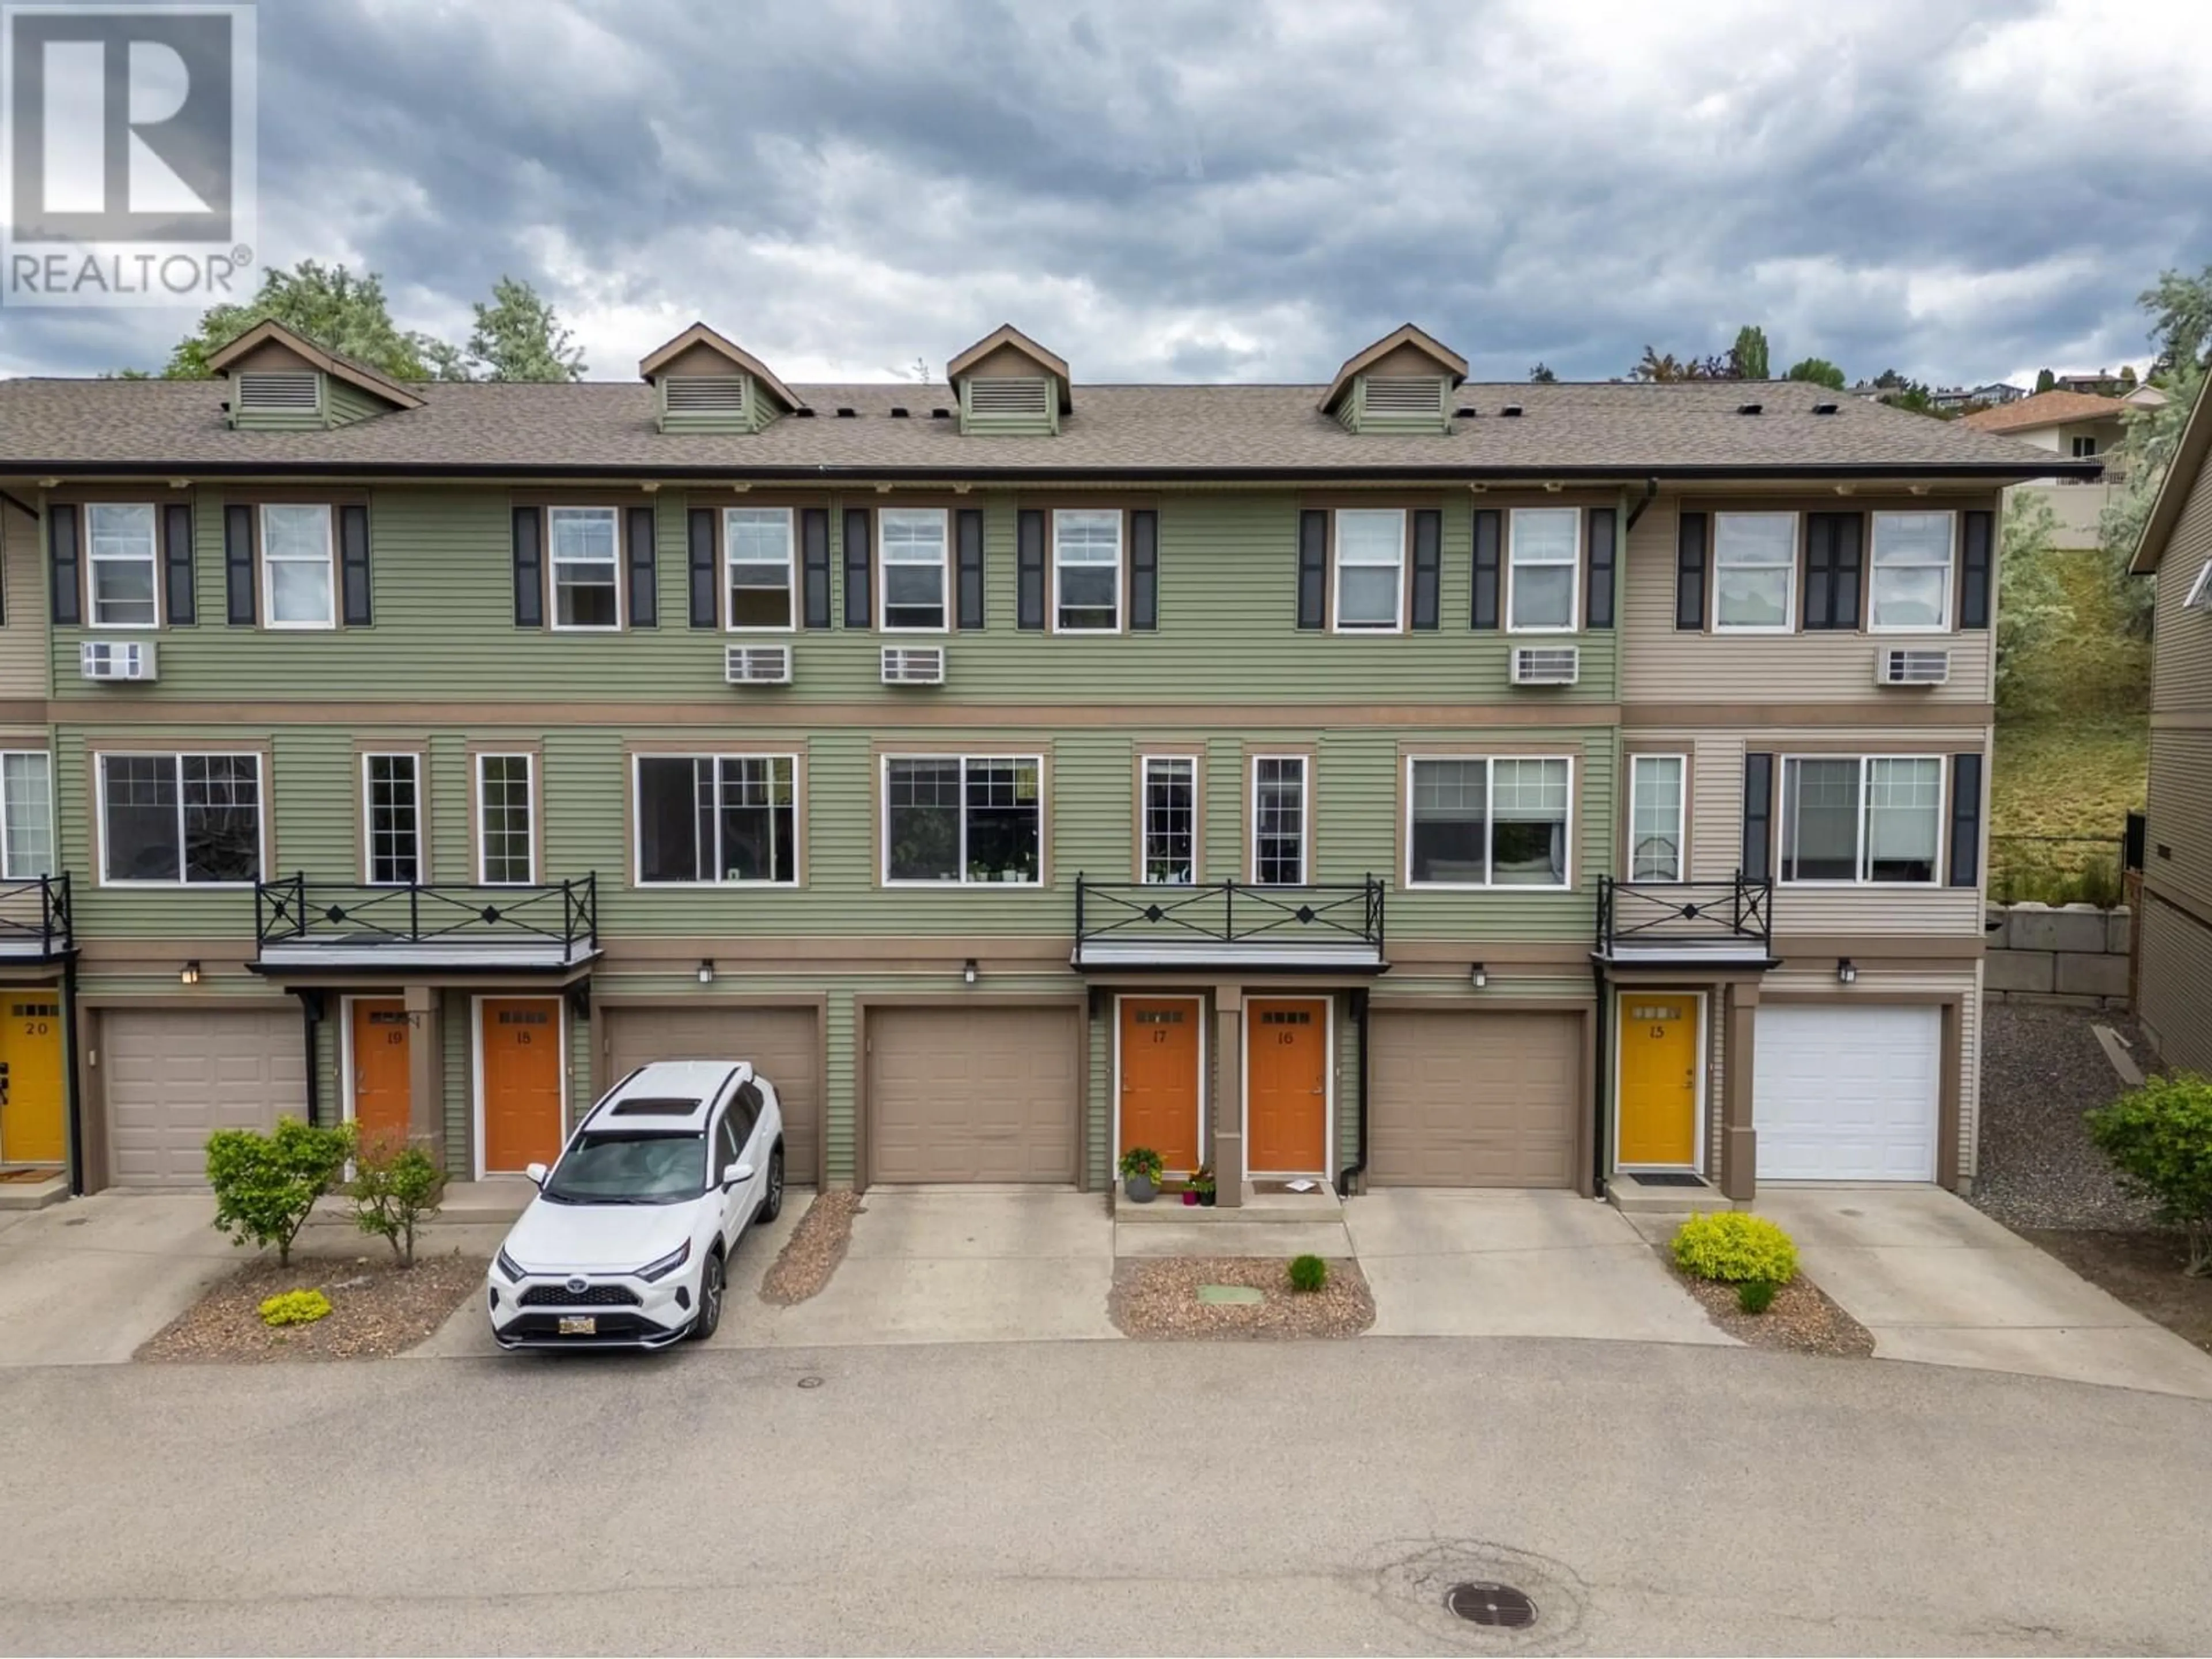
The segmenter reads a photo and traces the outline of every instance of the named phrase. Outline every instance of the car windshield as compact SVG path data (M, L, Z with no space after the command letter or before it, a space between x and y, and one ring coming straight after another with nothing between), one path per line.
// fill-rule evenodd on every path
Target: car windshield
M612 1130L586 1135L569 1149L544 1183L544 1194L554 1201L569 1203L672 1203L696 1198L705 1190L706 1146L704 1135L697 1131Z

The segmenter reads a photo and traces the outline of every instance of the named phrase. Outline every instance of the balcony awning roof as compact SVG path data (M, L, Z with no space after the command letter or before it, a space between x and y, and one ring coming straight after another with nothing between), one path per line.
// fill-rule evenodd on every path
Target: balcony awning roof
M1072 954L1071 965L1079 971L1138 970L1328 972L1374 975L1388 970L1380 946L1370 941L1350 937L1303 938L1261 936L1231 941L1188 935L1159 937L1108 936L1080 941Z
M62 961L72 954L74 948L68 938L58 936L50 937L36 933L0 933L0 963L45 963Z
M313 936L267 942L250 969L270 976L301 976L330 972L363 973L416 971L564 974L587 964L600 953L595 942L526 936L489 937L453 936L415 940L362 932L317 937Z
M1593 959L1612 969L1772 969L1780 963L1761 939L1740 938L1671 939L1648 937L1614 940L1608 946L1592 952Z

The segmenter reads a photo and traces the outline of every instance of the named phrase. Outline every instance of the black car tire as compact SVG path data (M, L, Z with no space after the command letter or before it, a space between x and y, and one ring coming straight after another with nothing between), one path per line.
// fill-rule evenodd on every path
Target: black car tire
M704 1341L711 1338L718 1328L723 1309L725 1285L724 1265L720 1252L709 1252L701 1279L699 1310L690 1334L694 1340Z
M755 1223L772 1224L779 1217L783 1201L785 1153L780 1140L772 1149L769 1167L766 1190L754 1217Z

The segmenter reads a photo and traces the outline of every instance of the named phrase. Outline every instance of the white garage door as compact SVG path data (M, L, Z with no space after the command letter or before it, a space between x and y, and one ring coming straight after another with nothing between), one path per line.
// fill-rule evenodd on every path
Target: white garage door
M1759 1180L1934 1181L1936 1175L1941 1054L1941 1010L1930 1006L1765 1006L1757 1014L1753 1094Z
M307 1094L301 1017L295 1010L263 1012L207 1008L187 1011L115 1010L102 1013L100 1065L104 1067L112 1181L119 1186L200 1187L205 1184L204 1146L210 1133L226 1127L269 1131L281 1112L305 1116Z

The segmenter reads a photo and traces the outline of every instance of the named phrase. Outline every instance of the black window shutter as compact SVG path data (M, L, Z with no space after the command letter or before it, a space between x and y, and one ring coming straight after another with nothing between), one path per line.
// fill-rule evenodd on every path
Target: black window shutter
M1496 629L1499 625L1500 565L1503 516L1498 508L1481 508L1473 514L1473 589L1471 627L1476 629Z
M1022 509L1018 516L1018 629L1036 631L1045 628L1045 514L1041 509Z
M252 507L230 504L225 507L225 560L228 623L232 625L253 626L257 619L254 548L255 515Z
M690 508L688 512L687 555L689 623L694 629L714 629L719 624L716 564L716 512L711 508Z
M368 507L363 504L349 504L338 508L343 599L343 621L346 627L367 627L373 623L373 605Z
M1979 851L1983 756L1978 752L1961 752L1953 756L1952 774L1951 828L1948 885L1974 889L1979 885Z
M963 630L981 630L986 626L984 569L984 514L978 508L962 508L956 511L957 566L957 627Z
M843 514L844 626L851 629L868 629L872 625L871 575L872 572L872 514L866 507L849 507Z
M1680 631L1701 631L1705 624L1705 611L1707 514L1686 512L1679 516L1675 628Z
M1326 626L1327 514L1322 510L1306 509L1300 512L1297 595L1297 628L1303 629L1319 629Z
M50 614L52 623L65 626L79 623L82 615L82 594L80 548L80 508L74 505L48 505L46 514L50 568Z
M1835 515L1818 513L1808 514L1804 547L1801 626L1808 632L1832 629L1835 561Z
M193 510L189 503L169 503L163 509L163 547L167 620L168 625L189 625L196 623L196 599L194 585Z
M1742 826L1741 872L1747 879L1764 880L1771 879L1771 854L1772 833L1774 755L1765 752L1752 752L1745 756Z
M1434 630L1439 627L1442 514L1437 509L1419 509L1413 514L1413 581L1411 600L1411 625L1414 629Z
M1993 514L1986 510L1972 510L1962 514L1962 568L1960 586L1960 628L1968 629L1985 629L1990 627L1992 563Z
M629 624L635 629L657 627L656 513L651 506L632 507L626 511L626 553L629 578Z
M542 541L544 524L540 510L533 507L516 507L512 514L514 619L518 628L539 628L544 626L544 589Z
M1158 514L1156 509L1137 509L1129 514L1131 557L1130 598L1132 630L1155 631L1158 627Z
M1590 629L1611 629L1614 623L1617 508L1591 508L1588 514L1588 574L1585 625Z
M1858 629L1860 618L1863 555L1865 519L1862 513L1834 514L1833 565L1830 628L1848 632Z
M804 627L811 629L826 629L831 625L831 576L828 509L817 507L801 510L801 532L804 592Z

